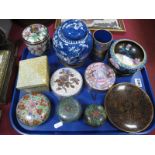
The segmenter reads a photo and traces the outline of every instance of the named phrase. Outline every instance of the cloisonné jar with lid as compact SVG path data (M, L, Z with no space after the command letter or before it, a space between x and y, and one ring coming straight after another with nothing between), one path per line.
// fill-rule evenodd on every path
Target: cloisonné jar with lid
M50 44L50 38L47 27L43 26L45 25L39 24L33 24L29 26L24 29L22 33L22 36L26 45L28 49L31 53L32 54L39 56L41 55L49 48Z
M72 19L64 22L56 31L53 38L53 47L56 53L62 64L67 65L74 67L81 66L86 58L87 58L91 51L93 46L93 40L91 32L89 30L84 22L80 20L76 20Z

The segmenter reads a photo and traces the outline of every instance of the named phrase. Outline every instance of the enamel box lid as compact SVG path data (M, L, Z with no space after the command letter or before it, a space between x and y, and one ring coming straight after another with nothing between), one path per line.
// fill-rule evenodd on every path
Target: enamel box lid
M70 122L78 120L80 118L82 111L81 104L80 106L79 102L71 97L67 98L65 98L60 101L57 112L61 120L65 122Z
M88 85L92 88L96 90L100 90L103 91L108 89L114 84L116 79L115 74L112 68L111 68L107 65L103 63L99 62L95 63L93 63L87 67L86 71L85 72L85 79Z
M51 88L55 94L56 94L61 97L67 97L75 95L81 90L83 84L83 80L81 74L77 71L74 69L66 67L67 68L63 68L56 70L58 71L55 71L51 78Z
M104 121L105 123L106 118L106 114L104 109L103 106L99 105L92 104L90 105L86 108L84 115L85 121L88 125L95 127L98 127L102 125L103 125Z
M42 94L38 93L30 93L32 94L27 94L21 98L17 105L16 110L16 115L18 120L24 124L31 127L40 125L41 124L47 120L49 116L51 110L51 106L50 102L48 98Z
M45 25L37 24L33 24L29 26L24 29L22 35L24 40L29 43L34 44L39 43L45 40L48 36L48 31L47 27L43 26Z

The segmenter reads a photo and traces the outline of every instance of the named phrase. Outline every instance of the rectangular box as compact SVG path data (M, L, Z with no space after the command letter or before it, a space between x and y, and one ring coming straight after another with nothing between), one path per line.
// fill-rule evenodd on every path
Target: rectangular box
M19 65L19 69L18 76L17 84L16 88L20 90L22 90L26 92L40 92L44 91L49 90L49 76L48 61L47 56L40 56L42 57L33 58L25 60L20 61Z

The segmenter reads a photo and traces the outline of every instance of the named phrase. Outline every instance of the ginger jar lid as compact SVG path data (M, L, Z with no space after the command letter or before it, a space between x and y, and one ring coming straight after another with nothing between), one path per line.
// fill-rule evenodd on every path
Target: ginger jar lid
M51 78L51 88L55 94L59 96L60 97L67 97L75 95L81 90L83 84L83 80L81 74L77 71L74 69L68 67L64 67L64 68L59 69L56 71L54 73Z
M39 24L33 24L29 26L24 29L22 33L22 36L25 41L31 44L36 44L42 42L47 39L48 35L48 31L47 27L43 26L45 25Z
M70 40L80 40L85 38L87 34L88 30L86 24L80 20L76 20L73 19L69 20L68 20L62 24L61 31L62 29L62 35L63 33L64 37Z
M85 72L85 79L87 83L90 87L91 88L96 89L94 90L104 91L110 88L115 82L116 78L115 73L112 68L105 64L101 62L96 62L98 63L93 63L88 66Z
M50 102L48 98L42 94L38 93L29 93L31 94L27 94L21 98L17 105L16 110L16 115L18 120L25 125L32 127L37 126L41 124L47 120L49 116L51 110L51 106Z

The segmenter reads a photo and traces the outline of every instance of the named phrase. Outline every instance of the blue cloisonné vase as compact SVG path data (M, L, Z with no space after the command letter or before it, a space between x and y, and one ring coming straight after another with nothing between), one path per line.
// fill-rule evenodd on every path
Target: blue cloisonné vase
M87 58L91 51L93 46L93 40L91 32L89 30L84 22L80 20L76 20L72 19L66 21L60 26L58 28L55 32L54 34L53 41L53 47L56 53L56 54L60 60L64 65L68 65L73 67L76 66L81 66L86 58Z

